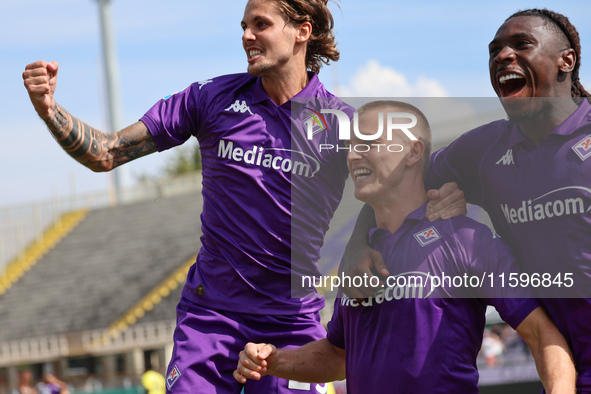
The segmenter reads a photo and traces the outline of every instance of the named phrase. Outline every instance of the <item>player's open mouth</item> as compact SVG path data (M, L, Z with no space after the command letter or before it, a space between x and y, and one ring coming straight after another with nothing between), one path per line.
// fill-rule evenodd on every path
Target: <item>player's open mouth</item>
M354 182L356 182L364 179L371 175L373 173L371 170L363 168L364 169L357 169L353 171L353 178Z
M526 84L526 80L524 76L514 73L506 74L498 78L499 86L501 97L513 97L520 96Z
M262 51L258 49L249 49L247 52L248 58L249 60L254 58L262 53Z

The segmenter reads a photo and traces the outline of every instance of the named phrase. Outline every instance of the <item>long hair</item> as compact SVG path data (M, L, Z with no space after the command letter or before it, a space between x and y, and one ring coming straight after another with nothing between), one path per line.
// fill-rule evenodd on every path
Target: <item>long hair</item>
M340 54L336 47L335 37L333 32L334 22L333 16L327 6L328 0L277 0L279 9L290 23L297 24L308 22L312 25L312 30L310 38L307 45L306 56L306 67L310 70L318 73L324 64L328 64L332 61L338 61Z

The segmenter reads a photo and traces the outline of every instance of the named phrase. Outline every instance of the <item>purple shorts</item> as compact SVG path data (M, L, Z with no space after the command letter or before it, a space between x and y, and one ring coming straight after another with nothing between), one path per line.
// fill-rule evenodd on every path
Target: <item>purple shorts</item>
M326 331L320 323L320 317L318 313L298 315L254 315L208 309L195 304L182 297L177 307L177 325L174 335L174 348L166 379L168 393L181 394L239 394L243 388L246 394L263 393L267 394L282 393L302 394L307 393L326 393L327 384L303 383L267 376L258 381L250 380L244 385L236 381L232 375L237 365L239 354L247 342L263 343L271 343L278 347L296 347L326 337Z

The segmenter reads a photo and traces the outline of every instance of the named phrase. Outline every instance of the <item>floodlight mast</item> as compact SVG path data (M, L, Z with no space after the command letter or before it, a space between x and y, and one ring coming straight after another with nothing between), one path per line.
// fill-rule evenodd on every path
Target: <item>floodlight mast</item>
M104 73L107 101L108 117L110 132L114 132L123 128L123 122L118 65L112 20L111 5L111 0L97 0L99 8L101 37L103 55ZM115 191L114 197L118 203L122 201L123 172L123 168L116 168L113 172L113 186Z

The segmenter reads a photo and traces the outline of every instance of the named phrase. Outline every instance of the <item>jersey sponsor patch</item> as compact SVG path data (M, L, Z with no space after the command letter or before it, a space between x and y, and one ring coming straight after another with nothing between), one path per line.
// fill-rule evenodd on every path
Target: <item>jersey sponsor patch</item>
M276 148L264 148L255 146L251 148L242 148L234 145L234 141L221 139L218 145L217 157L218 157L261 167L268 168L310 178L320 171L320 162L312 156L302 152L290 149ZM276 154L273 152L283 152L291 152L287 158L288 154Z
M591 157L591 135L588 135L585 137L580 141L572 147L573 151L577 154L582 161L586 160L587 158Z
M175 364L172 369L168 375L167 374L166 383L169 390L171 389L171 388L176 382L180 378L181 374L177 366Z
M439 234L435 228L436 227L430 227L415 234L414 235L415 239L419 242L419 244L423 247L441 238L440 234Z
M544 220L565 215L580 215L585 213L591 211L591 203L587 209L586 205L591 197L591 188L573 185L555 189L537 197L521 201L521 205L500 204L501 210L509 224L525 223Z

